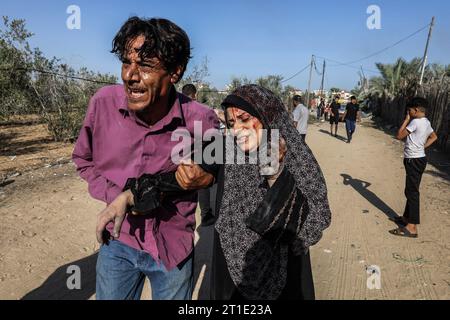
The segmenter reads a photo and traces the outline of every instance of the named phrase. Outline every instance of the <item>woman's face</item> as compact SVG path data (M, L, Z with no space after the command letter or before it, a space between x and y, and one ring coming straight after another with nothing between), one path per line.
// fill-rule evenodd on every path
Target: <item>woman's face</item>
M227 124L232 135L236 137L238 146L242 151L247 152L251 152L256 151L261 142L262 138L263 130L263 124L259 120L259 119L240 109L236 107L229 107L226 109L227 117Z

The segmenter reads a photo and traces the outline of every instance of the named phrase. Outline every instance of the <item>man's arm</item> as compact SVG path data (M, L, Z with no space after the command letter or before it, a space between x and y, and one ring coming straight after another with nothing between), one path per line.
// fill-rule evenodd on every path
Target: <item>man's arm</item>
M407 129L406 129L410 121L410 117L408 113L403 123L398 131L396 138L400 140L402 140L406 138L410 133Z
M433 144L438 138L435 132L433 131L428 138L424 146L426 148L427 148Z
M346 108L343 115L342 119L345 119L347 112L347 111L349 107L347 103ZM339 108L338 111L339 113Z
M292 113L292 116L294 123L295 128L297 128L298 123L299 119L299 114L297 106Z
M93 142L94 119L95 111L95 97L92 98L79 135L72 155L72 159L81 178L85 180L88 184L89 193L93 198L109 203L122 191L120 187L108 180L96 171L92 148Z

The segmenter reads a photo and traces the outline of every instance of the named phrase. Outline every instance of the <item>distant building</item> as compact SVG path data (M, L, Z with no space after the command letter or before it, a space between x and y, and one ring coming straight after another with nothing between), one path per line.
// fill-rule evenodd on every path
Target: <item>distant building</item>
M315 90L313 91L315 95L315 96L319 96L322 95L326 97L327 95L328 97L329 92L326 90Z
M332 96L335 97L333 96L339 95L340 97L339 103L344 104L350 102L350 98L352 95L351 93L343 90L339 92L333 92Z

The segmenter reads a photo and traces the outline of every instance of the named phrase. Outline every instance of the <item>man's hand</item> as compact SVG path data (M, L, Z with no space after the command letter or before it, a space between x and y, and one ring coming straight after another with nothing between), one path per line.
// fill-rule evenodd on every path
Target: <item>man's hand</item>
M103 244L105 240L103 236L107 224L112 221L114 222L113 237L115 238L119 238L120 232L121 227L126 214L127 206L129 205L133 205L133 195L129 189L119 195L116 199L103 210L98 214L97 220L96 233L97 241L101 244Z
M213 175L203 170L199 165L192 163L181 163L178 167L175 176L179 185L185 190L194 190L206 188L211 185L214 179Z

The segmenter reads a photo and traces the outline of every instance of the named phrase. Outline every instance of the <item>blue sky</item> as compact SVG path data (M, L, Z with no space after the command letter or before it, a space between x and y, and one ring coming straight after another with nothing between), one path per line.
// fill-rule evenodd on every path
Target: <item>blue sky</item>
M120 64L110 52L112 39L124 21L132 15L169 18L183 28L189 34L194 57L189 66L197 65L206 56L209 61L210 83L222 90L233 76L246 76L251 79L270 74L278 74L288 78L309 63L312 54L344 62L356 60L390 45L428 24L432 16L436 16L436 23L429 51L429 62L450 64L450 2L442 0L413 1L399 0L354 0L338 1L324 0L306 1L244 0L210 1L202 0L140 1L134 0L86 1L82 0L60 1L30 1L17 0L0 3L0 15L26 19L28 28L36 34L30 42L41 49L48 56L56 56L75 67L85 66L93 70L119 75ZM367 69L366 76L376 75L374 62L392 62L399 56L409 59L423 54L427 33L426 29L412 38L381 54L357 64ZM326 71L325 88L336 87L352 89L359 79L356 68L341 66L330 66ZM367 15L366 10L373 3L381 8L381 30L369 30L366 26ZM67 7L73 4L81 8L81 30L66 29ZM307 88L308 71L285 83L301 89ZM313 72L313 88L319 88L320 77ZM323 60L317 58L317 66L321 68Z

